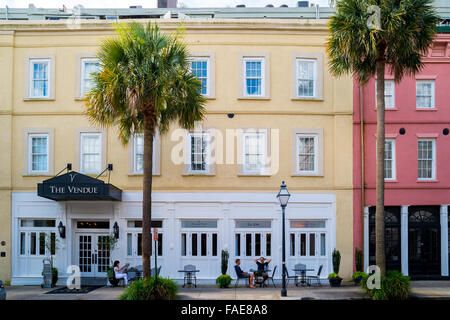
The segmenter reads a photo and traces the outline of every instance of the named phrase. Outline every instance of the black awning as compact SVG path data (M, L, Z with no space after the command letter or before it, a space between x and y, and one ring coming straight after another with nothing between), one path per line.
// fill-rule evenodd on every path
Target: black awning
M73 171L68 173L45 180L43 182L38 184L38 196L57 201L70 200L104 200L121 201L122 197L122 190L111 184L108 184L101 180Z

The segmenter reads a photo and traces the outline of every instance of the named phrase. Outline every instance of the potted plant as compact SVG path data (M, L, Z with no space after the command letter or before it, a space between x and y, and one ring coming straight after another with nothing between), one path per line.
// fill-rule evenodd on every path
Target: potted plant
M341 257L340 252L337 250L335 248L332 254L333 272L328 276L329 282L332 287L336 287L340 286L343 279L339 277L339 273Z
M222 250L221 259L222 257L221 264L221 269L222 275L226 275L227 271L228 265L229 254L227 250Z
M221 257L221 272L222 274L216 279L216 283L219 288L228 288L231 283L231 277L225 273L227 273L228 264L229 254L227 250L222 250Z
M354 282L354 283L357 287L360 283L362 279L362 278L367 274L361 271L355 271L357 272L353 273L352 278Z
M50 256L50 262L52 273L52 282L51 286L54 288L58 280L58 270L54 265L53 260L53 256L56 252L57 249L59 249L59 239L57 238L56 237L54 233L50 234L41 234L41 235L44 245L46 253Z

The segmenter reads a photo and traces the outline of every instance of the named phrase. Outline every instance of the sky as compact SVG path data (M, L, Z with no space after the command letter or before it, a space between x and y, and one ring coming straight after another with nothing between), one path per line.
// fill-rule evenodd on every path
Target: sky
M68 8L72 8L76 5L80 4L87 8L127 8L132 5L140 5L144 8L155 8L158 0L0 0L0 8L4 8L6 4L10 8L27 8L29 3L33 3L35 7L48 8L60 8L64 5ZM297 0L207 0L178 0L179 5L183 3L183 6L192 8L199 7L234 7L238 4L244 4L248 7L263 7L269 4L273 4L276 8L282 4L286 4L291 7L296 6ZM311 3L317 3L322 6L328 6L328 0L310 0Z

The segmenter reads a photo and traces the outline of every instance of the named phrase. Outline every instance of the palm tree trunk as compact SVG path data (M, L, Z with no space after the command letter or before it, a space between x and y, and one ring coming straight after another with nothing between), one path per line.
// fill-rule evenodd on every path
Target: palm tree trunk
M151 232L152 190L152 171L153 147L154 123L152 115L144 115L144 159L143 164L144 168L143 185L143 202L142 225L142 248L143 270L143 278L150 278L151 274L151 263L150 261L151 255L152 236Z
M381 276L385 275L386 268L385 243L384 195L384 167L385 145L385 103L384 99L385 85L385 69L384 48L379 48L379 57L376 62L377 84L377 153L376 176L376 256L376 265L380 268Z

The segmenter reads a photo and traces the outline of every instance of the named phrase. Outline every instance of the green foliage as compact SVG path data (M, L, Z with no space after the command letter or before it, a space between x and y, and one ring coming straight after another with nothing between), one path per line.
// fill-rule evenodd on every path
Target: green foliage
M328 279L337 278L340 276L336 273L330 273L328 277Z
M107 273L108 280L114 280L115 278L114 268L112 267L110 267L108 268L106 273Z
M358 272L353 273L352 278L355 279L360 277L363 278L367 275L366 273L361 271L356 271Z
M339 251L335 249L334 249L332 254L332 258L333 268L334 273L338 274L339 272L341 259L341 255Z
M229 254L227 250L222 250L221 255L221 269L222 275L226 275L227 271L228 265Z
M331 35L327 43L330 71L337 76L348 73L352 73L360 83L365 83L375 75L377 58L384 57L385 61L392 69L396 81L400 81L405 74L414 74L424 66L421 60L422 55L427 51L432 42L438 21L438 17L432 5L432 0L385 0L381 1L371 0L342 0L337 2L335 15L330 18L329 27ZM373 13L367 10L370 5L377 5L380 10L380 29L369 28L368 23L369 18L373 17Z
M231 283L232 280L230 276L226 274L224 275L220 275L216 280L216 284L217 284L219 288L228 288Z
M410 277L404 276L401 272L397 271L389 271L386 276L381 278L381 289L368 289L367 282L369 275L364 275L360 285L369 297L375 300L405 300L409 298L410 290Z
M362 272L363 270L363 252L361 249L357 248L355 248L355 263L356 271Z
M178 288L175 282L169 278L165 278L158 276L157 279L157 285L155 289L155 277L137 280L132 282L124 291L119 298L121 300L175 300Z

